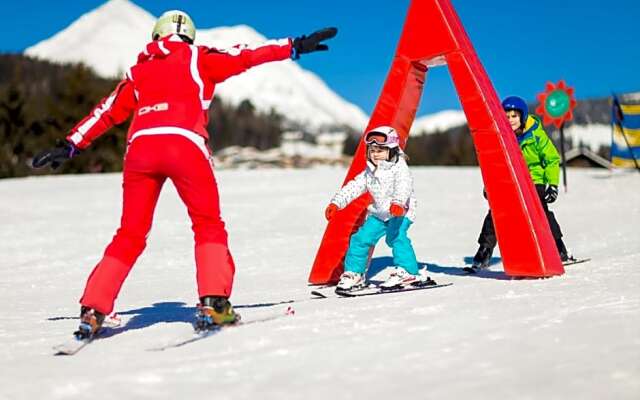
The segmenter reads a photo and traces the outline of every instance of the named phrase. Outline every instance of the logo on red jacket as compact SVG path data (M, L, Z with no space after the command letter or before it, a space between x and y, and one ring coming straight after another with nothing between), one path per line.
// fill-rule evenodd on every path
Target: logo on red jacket
M143 115L147 114L151 112L161 111L165 111L169 109L169 107L168 103L164 102L162 103L158 103L154 105L141 107L138 111L138 115Z

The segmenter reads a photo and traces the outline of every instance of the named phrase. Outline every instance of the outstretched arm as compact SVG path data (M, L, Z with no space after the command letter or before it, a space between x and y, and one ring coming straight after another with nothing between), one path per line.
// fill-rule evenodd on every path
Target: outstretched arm
M267 62L284 60L289 58L298 59L300 54L328 50L328 46L320 43L335 36L337 32L337 28L325 28L308 36L304 35L293 39L289 38L277 40L271 40L256 46L237 45L229 49L221 49L200 47L203 58L203 68L212 81L218 83L243 72L250 68Z
M250 68L267 62L284 60L289 58L291 54L292 39L282 39L280 40L271 40L257 46L237 45L228 49L204 48L200 48L203 56L203 66L205 74L209 76L212 81L217 83L222 82L230 77L240 74Z
M82 120L73 128L66 139L75 146L80 149L84 149L90 145L93 141L104 133L113 126L123 122L128 119L135 107L137 102L134 93L133 84L128 79L124 79L119 83L114 91L107 97L103 98L97 106Z
M366 192L366 183L365 172L363 171L355 177L340 189L334 196L330 202L334 204L340 209L344 208L354 200Z
M69 159L79 154L81 150L87 147L97 138L113 126L125 121L130 115L136 104L133 85L129 80L125 79L119 83L110 96L106 97L82 120L74 127L64 141L59 141L55 148L45 150L37 154L32 161L32 167L41 168L49 165L54 169Z

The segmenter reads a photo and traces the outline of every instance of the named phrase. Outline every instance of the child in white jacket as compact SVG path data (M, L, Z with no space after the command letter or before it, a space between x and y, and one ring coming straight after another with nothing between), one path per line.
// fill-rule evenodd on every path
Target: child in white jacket
M352 235L344 263L344 270L336 290L347 291L357 290L366 286L364 277L369 255L369 249L376 244L381 237L386 236L386 242L392 249L394 262L398 267L381 286L385 288L393 288L406 285L423 283L429 279L426 275L420 274L414 250L407 235L407 231L415 218L416 201L413 191L413 180L403 153L399 146L399 136L393 127L381 126L370 131L365 134L367 164L366 169L344 186L335 194L325 212L326 218L330 219L340 210L367 191L374 200L368 207L366 220L356 233Z

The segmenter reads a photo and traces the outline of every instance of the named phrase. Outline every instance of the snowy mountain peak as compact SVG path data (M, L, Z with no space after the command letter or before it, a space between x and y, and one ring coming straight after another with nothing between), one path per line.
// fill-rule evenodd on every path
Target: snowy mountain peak
M155 22L155 17L136 5L127 0L111 0L90 12L83 15L70 25L50 38L40 42L26 49L24 54L60 63L73 62L82 62L92 67L98 75L105 77L120 77L127 68L134 64L138 53L150 39L150 33Z
M134 3L128 0L108 0L103 4L95 9L92 13L97 13L107 16L108 15L122 17L126 18L128 16L150 16L155 22L155 18L149 13L145 10ZM88 13L87 15L92 14Z
M268 112L274 109L288 119L316 131L323 126L346 125L361 131L368 121L367 115L358 107L346 101L330 89L317 75L305 70L291 60L262 65L218 85L216 94L234 105L246 99L250 100L258 110ZM83 15L66 28L53 36L25 50L25 54L55 62L82 62L93 68L98 75L105 77L121 77L126 70L136 62L137 55L149 40L156 18L145 10L127 0L111 0L94 10ZM267 39L248 25L198 29L196 36L196 44L225 48L239 43L252 44L263 42Z
M464 125L466 124L466 117L463 111L457 110L445 110L415 119L411 129L412 134L417 135L443 132L451 128Z

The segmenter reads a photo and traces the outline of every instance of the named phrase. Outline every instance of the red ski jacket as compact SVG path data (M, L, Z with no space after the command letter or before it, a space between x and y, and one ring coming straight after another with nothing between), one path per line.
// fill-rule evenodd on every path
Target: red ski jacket
M67 139L81 149L88 147L93 141L114 125L124 122L133 112L133 118L127 137L128 143L142 135L167 134L179 134L187 137L196 143L209 155L204 144L208 137L206 126L208 122L208 110L214 93L215 85L254 66L267 62L287 59L291 56L292 39L272 40L256 47L241 45L225 50L193 45L184 42L175 34L156 41L150 42L139 56L137 64L127 71L126 76L109 96L104 98L91 112L73 128Z

